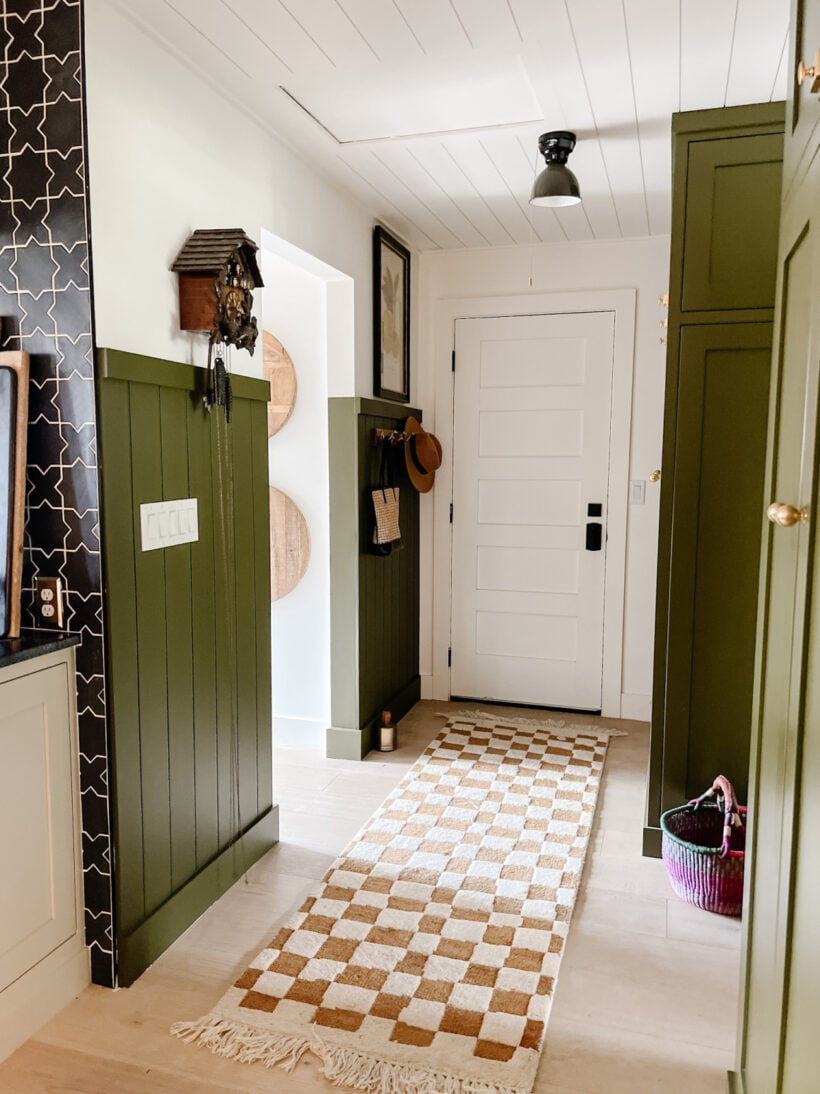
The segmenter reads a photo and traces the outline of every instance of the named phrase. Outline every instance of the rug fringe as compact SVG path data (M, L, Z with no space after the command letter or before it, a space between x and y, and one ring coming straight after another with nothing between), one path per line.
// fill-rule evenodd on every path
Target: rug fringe
M465 709L452 712L436 712L436 717L448 719L468 719L491 726L501 724L506 725L547 729L560 729L562 736L575 736L587 731L594 735L610 737L628 737L628 731L608 727L586 724L567 723L564 719L515 718L476 709Z
M304 1039L265 1033L217 1015L207 1015L198 1021L189 1023L181 1022L172 1025L170 1032L188 1043L194 1043L211 1050L214 1054L245 1063L261 1062L267 1067L279 1066L286 1072L292 1072L305 1052L311 1048L310 1042Z
M482 1080L462 1078L449 1073L373 1058L348 1048L318 1044L313 1049L324 1061L323 1075L335 1085L347 1086L371 1094L530 1094L532 1087L512 1087L493 1085Z
M174 1024L169 1032L184 1041L210 1049L214 1054L243 1063L261 1063L268 1067L278 1066L288 1073L292 1072L305 1053L310 1051L322 1061L324 1076L335 1085L348 1087L371 1094L530 1094L531 1087L512 1087L493 1085L482 1080L463 1078L447 1073L374 1058L348 1048L330 1045L317 1038L313 1040L266 1033L219 1015L209 1014L195 1022Z

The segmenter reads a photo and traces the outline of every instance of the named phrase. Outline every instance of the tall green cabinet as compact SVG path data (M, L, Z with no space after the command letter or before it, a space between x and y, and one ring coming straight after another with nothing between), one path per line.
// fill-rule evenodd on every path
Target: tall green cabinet
M660 854L660 814L704 790L719 772L731 777L743 799L747 788L763 492L785 105L766 103L673 115L673 206L650 767L644 853Z

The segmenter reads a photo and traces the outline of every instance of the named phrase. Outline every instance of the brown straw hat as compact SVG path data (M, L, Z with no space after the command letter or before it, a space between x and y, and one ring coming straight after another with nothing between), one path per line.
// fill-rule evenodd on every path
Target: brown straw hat
M412 485L420 492L428 492L433 486L436 470L441 466L442 454L441 445L435 435L424 430L420 423L412 416L406 420L404 431L407 436L405 443L405 456L407 472Z

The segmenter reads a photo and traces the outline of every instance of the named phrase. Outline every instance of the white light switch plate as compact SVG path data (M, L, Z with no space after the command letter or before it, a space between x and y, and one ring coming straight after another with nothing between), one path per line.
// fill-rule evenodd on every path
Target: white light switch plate
M645 504L645 498L646 480L630 480L630 503L634 505L641 505Z
M141 545L143 552L191 542L198 541L198 512L197 499L191 498L161 502L140 504Z

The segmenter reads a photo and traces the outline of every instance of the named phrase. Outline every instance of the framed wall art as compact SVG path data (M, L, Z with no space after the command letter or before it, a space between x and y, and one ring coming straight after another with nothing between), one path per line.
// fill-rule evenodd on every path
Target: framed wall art
M410 402L410 251L381 226L375 226L373 237L374 273L374 396L406 403Z

